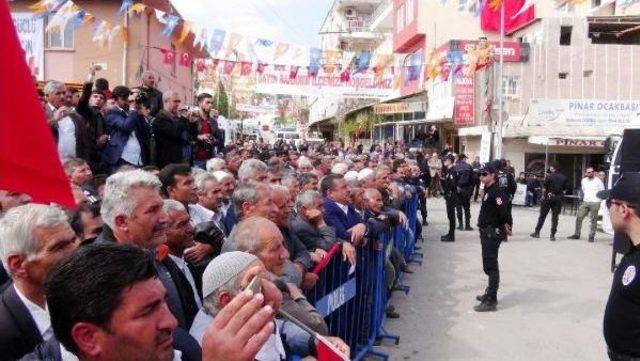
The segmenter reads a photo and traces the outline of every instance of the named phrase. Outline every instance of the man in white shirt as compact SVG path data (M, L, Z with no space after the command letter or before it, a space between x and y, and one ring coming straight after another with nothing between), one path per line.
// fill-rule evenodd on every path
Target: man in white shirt
M34 350L37 345L50 339L53 335L44 292L44 283L51 268L61 259L73 251L77 245L77 238L69 224L65 214L59 207L33 204L27 204L10 209L0 221L0 255L12 278L13 284L6 288L0 296L0 354L2 359L18 359Z
M594 168L588 167L585 172L586 177L581 180L581 187L583 195L583 200L578 209L576 221L575 232L569 239L580 239L582 223L587 214L590 213L590 231L588 241L590 242L594 242L595 233L597 228L598 210L599 212L601 200L597 196L598 192L605 189L604 185L601 180L595 176Z
M198 203L194 204L189 204L189 211L193 224L196 225L204 222L213 221L220 230L224 232L224 226L222 222L223 216L220 210L223 196L220 184L215 176L209 173L203 173L195 176L195 183L198 190Z
M57 136L57 147L60 158L76 157L76 125L69 115L72 110L72 108L66 106L66 100L67 90L65 84L58 81L53 80L46 83L44 88L44 92L47 98L47 103L45 108L49 124L54 130Z

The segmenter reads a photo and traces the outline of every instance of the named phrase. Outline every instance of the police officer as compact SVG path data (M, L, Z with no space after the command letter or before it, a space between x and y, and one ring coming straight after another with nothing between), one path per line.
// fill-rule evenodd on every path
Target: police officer
M498 185L506 194L508 199L507 202L507 208L509 216L509 225L513 228L512 209L512 203L513 197L517 189L517 184L514 176L510 171L507 166L507 161L503 159L495 160L495 167L497 170L497 181Z
M496 177L497 171L494 165L490 163L485 163L480 169L480 180L484 186L484 194L478 219L482 252L483 271L488 277L488 285L484 294L476 297L481 303L474 307L474 311L481 312L496 311L497 307L497 294L500 276L499 275L498 254L500 243L508 237L511 233L511 228L509 222L507 207L507 194L496 184Z
M473 229L470 225L471 214L470 213L470 200L473 192L474 184L474 172L472 166L466 162L467 158L465 154L460 154L455 166L455 169L457 177L457 182L456 186L458 201L456 208L458 223L458 230L472 231ZM464 229L462 219L464 210L465 226Z
M549 172L543 184L543 199L541 203L539 218L534 232L530 236L534 238L540 238L540 231L543 226L550 209L552 213L552 220L550 238L551 241L556 241L555 236L557 229L559 214L561 210L564 195L568 187L568 181L567 177L557 171L557 166L554 164L549 164Z
M628 252L621 260L615 272L611 289L604 315L603 330L610 360L615 361L631 361L640 359L640 216L640 173L623 173L612 189L598 192L598 197L606 200L612 227L616 232L626 234L633 245Z
M455 209L458 201L457 192L457 176L454 167L454 156L450 154L445 156L444 157L444 162L442 171L440 176L446 204L447 215L449 223L449 232L441 237L442 242L455 242Z

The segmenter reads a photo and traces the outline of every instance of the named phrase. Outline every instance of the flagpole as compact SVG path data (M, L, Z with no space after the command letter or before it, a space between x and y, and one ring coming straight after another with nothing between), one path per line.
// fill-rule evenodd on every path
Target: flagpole
M500 44L498 85L498 112L499 110L496 134L496 150L495 154L497 159L501 159L503 156L503 137L502 139L504 104L503 74L504 60L504 51L505 21L505 0L501 0L500 25Z

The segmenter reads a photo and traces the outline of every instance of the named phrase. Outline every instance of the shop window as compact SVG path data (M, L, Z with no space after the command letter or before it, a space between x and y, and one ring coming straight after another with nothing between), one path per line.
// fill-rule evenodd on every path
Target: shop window
M503 85L502 83L504 97L505 96L510 97L515 97L519 96L519 85L520 81L519 76L503 76Z
M591 3L592 3L592 7L597 7L601 5L601 0L592 0Z
M560 31L560 45L564 46L568 46L571 45L572 26L561 26Z
M67 23L61 27L57 27L51 30L46 33L45 42L45 48L66 49L74 49L74 34L73 27L68 25ZM49 22L54 14L47 16L45 23L45 29L48 22Z

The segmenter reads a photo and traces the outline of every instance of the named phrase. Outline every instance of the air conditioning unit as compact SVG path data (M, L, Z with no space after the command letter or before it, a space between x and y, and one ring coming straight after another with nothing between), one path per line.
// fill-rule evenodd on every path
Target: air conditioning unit
M357 12L355 8L350 8L352 7L345 9L345 14L346 18L353 18L357 16Z

